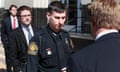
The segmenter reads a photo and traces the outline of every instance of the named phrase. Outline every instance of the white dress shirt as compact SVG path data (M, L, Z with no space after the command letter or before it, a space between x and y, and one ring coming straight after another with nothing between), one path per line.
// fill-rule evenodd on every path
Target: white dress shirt
M11 25L12 27L14 23L13 22L15 17L16 23L16 27L14 28L17 28L19 26L17 17L15 16L16 17L10 16L11 20Z
M22 29L24 33L28 46L29 44L28 32L26 26L22 25ZM33 37L34 35L34 33L31 25L31 23L28 27L32 35Z
M119 31L115 29L110 29L112 30L106 30L102 32L97 35L95 40L96 40L105 35L110 33L117 32Z

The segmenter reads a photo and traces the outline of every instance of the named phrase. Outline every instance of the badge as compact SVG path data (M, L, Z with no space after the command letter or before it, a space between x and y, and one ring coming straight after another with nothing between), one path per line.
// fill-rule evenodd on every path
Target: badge
M69 39L65 38L65 43L68 44L68 40Z
M74 47L74 45L72 39L70 39L70 44L73 49Z
M68 44L69 44L68 40L69 39L65 38L65 43Z
M45 49L47 53L47 55L51 55L52 53L51 48L46 48L48 49Z
M38 51L38 47L35 42L31 42L29 46L28 53L28 54L33 55L37 55Z
M69 42L67 38L65 38L65 42L68 46L70 44L71 47L74 48L74 45L72 39L69 39Z

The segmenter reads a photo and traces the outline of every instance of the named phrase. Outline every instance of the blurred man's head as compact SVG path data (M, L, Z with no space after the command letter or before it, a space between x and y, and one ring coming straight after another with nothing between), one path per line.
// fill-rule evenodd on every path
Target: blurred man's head
M100 28L105 29L118 29L116 30L120 29L120 5L114 0L97 0L93 2L87 7L90 9L91 13L92 24L91 25L92 29L91 27L93 35L95 35L95 33L99 30L97 29L102 29Z
M9 8L9 12L12 16L16 16L17 12L17 6L15 5L11 5Z
M32 11L30 7L26 6L21 6L18 10L18 15L19 19L21 22L23 24L27 26L31 23L32 17Z
M58 1L55 1L51 2L48 6L47 14L47 18L49 23L50 28L54 31L57 32L59 32L61 28L64 24L66 20L66 11L67 13L66 6L65 5Z

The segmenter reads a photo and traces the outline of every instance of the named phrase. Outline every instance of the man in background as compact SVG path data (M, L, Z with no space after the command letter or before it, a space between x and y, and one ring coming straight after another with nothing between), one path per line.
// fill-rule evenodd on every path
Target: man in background
M9 11L10 15L4 18L2 22L1 33L1 40L3 44L5 51L6 60L7 72L11 72L11 66L12 68L10 58L9 54L10 54L8 46L8 42L9 38L8 38L11 32L14 30L18 27L19 27L18 23L18 19L16 15L17 13L17 6L15 5L11 5L9 9Z
M31 24L32 18L32 11L30 7L25 5L22 6L18 8L18 13L17 13L19 21L20 21L19 23L19 27L12 32L9 37L11 38L9 38L9 42L8 45L9 43L10 55L13 67L13 71L16 72L26 72L27 57L27 53L29 42L29 41L32 37L32 35L33 37L36 31L37 33L37 31L32 25L34 24Z

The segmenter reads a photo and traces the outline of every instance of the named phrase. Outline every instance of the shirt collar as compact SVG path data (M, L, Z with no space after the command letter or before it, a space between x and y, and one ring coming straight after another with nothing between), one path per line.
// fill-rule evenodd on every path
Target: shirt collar
M62 33L61 32L61 31L57 33L51 29L49 25L47 27L49 32L53 35L56 36Z
M118 30L114 29L110 29L112 30L107 30L102 32L97 35L95 40L96 40L103 36L104 35L115 32L118 32Z
M22 26L20 27L29 28L31 27L31 24L30 24L27 26L25 26L25 25L21 23L20 25Z
M10 16L13 20L13 18L17 19L17 16L13 17L11 14Z

